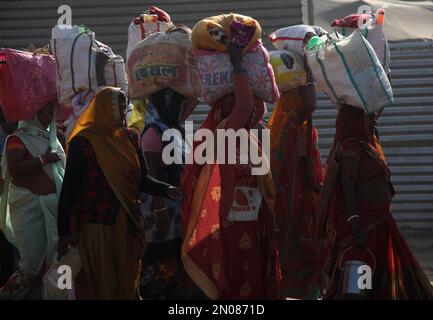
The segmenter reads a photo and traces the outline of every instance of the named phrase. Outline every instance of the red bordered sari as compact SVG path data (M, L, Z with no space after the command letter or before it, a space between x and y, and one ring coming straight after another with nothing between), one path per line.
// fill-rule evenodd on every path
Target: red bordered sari
M361 225L366 239L366 245L376 260L373 264L370 255L362 256L362 252L355 250L346 252L345 260L360 257L370 265L375 264L372 285L372 289L368 291L366 299L433 299L433 289L430 283L407 244L403 236L399 230L391 213L391 204L386 202L382 203L367 203L358 199L358 207ZM321 253L318 257L323 271L323 290L325 294L325 299L342 299L341 271L339 267L339 262L345 250L351 246L352 240L350 226L347 222L347 218L342 187L337 181L335 186L327 191L332 192L327 209L322 211L322 223L318 233L321 246ZM381 176L388 182L393 195L393 189L390 180L391 173L384 154L377 133L374 137L374 141L371 141L366 129L364 111L350 106L342 106L338 115L336 125L336 132L333 150L340 149L342 154L349 153L359 158L359 168L358 178L366 181ZM341 161L331 156L328 160L328 168L332 168L332 163ZM324 190L327 190L325 178Z
M243 222L229 222L227 218L228 212L222 207L223 197L228 196L227 192L232 186L228 184L231 175L247 168L236 165L207 164L203 165L194 164L186 166L183 174L182 183L186 195L182 210L182 217L184 228L184 242L182 248L182 259L187 273L208 297L212 299L276 299L280 297L280 285L281 277L278 253L274 239L275 231L273 208L274 191L270 173L263 176L244 176L244 183L249 183L259 188L263 197L258 220ZM215 119L215 112L220 107L214 106L200 128L206 128L212 130L225 127L225 120L218 124ZM261 150L256 138L250 134L250 143L254 144ZM235 184L240 181L235 179Z
M317 284L318 278L314 262L315 258L314 225L317 219L317 207L322 179L322 166L320 158L320 153L317 146L318 138L317 130L313 127L311 119L299 124L294 121L301 112L304 105L299 87L295 88L281 96L276 105L269 123L271 130L271 165L276 191L275 211L277 224L281 232L278 240L282 267L283 295L287 297L305 298Z

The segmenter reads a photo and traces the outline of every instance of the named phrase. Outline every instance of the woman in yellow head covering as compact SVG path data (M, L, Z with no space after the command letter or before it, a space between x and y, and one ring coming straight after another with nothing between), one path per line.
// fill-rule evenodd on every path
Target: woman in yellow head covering
M59 230L59 254L64 255L70 242L79 248L82 268L75 281L75 294L77 299L135 299L138 282L141 256L144 249L144 222L140 212L139 201L140 190L151 194L178 199L180 193L178 189L149 177L147 166L139 151L139 140L135 132L124 127L126 105L127 101L125 95L117 88L106 87L99 91L89 106L80 116L68 140L68 158L63 186L60 198L58 226Z

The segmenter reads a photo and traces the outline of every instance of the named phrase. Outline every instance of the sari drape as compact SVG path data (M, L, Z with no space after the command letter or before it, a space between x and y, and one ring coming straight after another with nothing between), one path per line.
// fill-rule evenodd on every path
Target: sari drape
M68 143L76 136L84 137L90 142L98 163L121 206L116 215L116 223L112 226L88 223L78 226L75 209L80 204L76 202L71 214L73 222L71 227L74 241L78 246L82 265L82 269L75 280L76 294L77 299L135 299L139 282L140 260L145 245L144 220L140 212L139 204L141 168L138 153L129 138L123 126L120 113L119 100L121 93L118 88L105 87L99 91L77 120L75 126L68 139Z
M433 299L433 288L411 251L392 217L390 203L368 203L358 199L358 207L361 225L366 239L367 247L373 254L376 266L373 276L372 289L368 291L366 299ZM318 231L321 247L318 257L320 268L323 273L322 291L325 295L325 299L343 299L341 284L341 271L338 266L342 253L352 245L352 239L350 226L347 222L347 215L344 202L344 193L341 185L338 181L330 190L331 194L329 203L321 212L321 219L322 223ZM376 163L382 169L382 175L389 185L392 195L394 191L389 179L391 173L383 152L377 132L371 137L368 132L364 112L353 107L344 105L341 109L337 118L335 139L332 154L335 149L339 148L342 155L350 146L359 145L359 151L374 159ZM365 251L351 250L344 258L349 259L362 257L370 266L374 264L369 256L365 257ZM328 162L328 169L334 163L340 163L341 158L329 157ZM365 181L369 180L365 177L358 177Z
M320 158L320 153L317 146L318 138L317 130L313 127L311 119L299 124L294 121L301 112L304 105L299 87L283 94L277 102L269 123L271 138L271 166L276 192L275 208L277 225L280 231L278 240L282 270L282 279L283 295L287 297L300 298L305 298L312 289L317 286L318 277L315 264L315 249L314 228L317 223L317 207L322 177L322 166Z
M224 212L222 204L224 193L224 176L229 165L216 163L200 165L186 165L182 179L186 197L183 204L182 213L185 234L182 249L182 258L186 271L191 278L210 299L276 299L280 297L280 286L281 276L275 239L276 231L273 208L273 201L275 197L271 174L256 177L254 184L260 191L263 198L259 214L258 220L242 222L238 221L231 223L227 220L228 212ZM215 114L219 108L214 106L201 127L213 130L225 127L225 120L218 124L215 119ZM256 138L248 132L250 143L261 150Z
M2 170L5 186L0 205L0 226L6 237L20 252L19 270L6 285L13 298L21 298L26 294L33 284L37 276L43 271L46 263L50 263L55 257L55 248L58 240L57 231L57 207L60 190L64 174L65 154L56 134L55 115L49 129L43 128L36 116L31 120L19 122L17 131L8 137L15 136L19 138L33 157L37 157L44 154L49 147L60 155L61 161L44 166L43 170L56 186L56 193L45 195L36 195L26 189L13 185L10 181L10 177L7 167L6 141L2 159Z

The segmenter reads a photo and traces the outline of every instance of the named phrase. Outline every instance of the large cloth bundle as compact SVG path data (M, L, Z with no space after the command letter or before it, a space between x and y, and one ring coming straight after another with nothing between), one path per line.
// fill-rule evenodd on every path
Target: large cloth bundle
M335 31L344 36L349 36L356 30L361 30L363 35L369 42L375 51L386 72L389 73L390 61L390 49L384 33L383 26L384 13L383 11L379 14L352 14L342 19L336 20L331 24Z
M304 67L304 58L298 54L291 51L285 50L280 50L278 51L270 51L270 63L272 66L278 88L280 92L286 92L294 88L305 85L307 76Z
M304 39L307 33L312 33L319 36L328 33L320 27L307 25L301 25L296 25L283 28L279 29L268 36L269 39L273 45L277 50L290 50L294 52L303 56L304 55L303 44Z
M131 53L127 62L127 71L129 83L129 94L131 98L136 99L147 97L159 90L168 87L186 96L199 96L201 91L201 85L198 73L191 52L191 38L189 33L181 29L170 31L164 33L158 32L151 35L138 43Z
M367 113L380 111L388 104L393 103L393 94L391 85L383 68L375 52L369 43L362 35L360 31L356 31L348 37L338 41L329 39L325 36L318 41L314 37L310 42L305 51L307 56L308 62L312 70L314 78L318 85L331 99L338 107L342 104L348 104L362 109ZM313 46L309 45L314 42L317 44Z
M197 65L202 83L203 98L210 105L218 99L233 92L235 88L233 68L228 54L219 52L199 49L194 51L196 58ZM248 74L253 93L257 96L270 103L275 102L279 97L279 92L276 84L272 67L269 63L269 54L263 46L259 44L246 53L242 60L243 66Z
M56 103L57 99L56 78L56 63L53 55L42 54L38 54L10 49L0 49L0 99L7 122L16 122L30 119L44 106L51 101Z
M239 22L244 25L245 29L243 31L248 38L248 42L245 46L246 50L252 47L261 37L261 32L262 32L260 24L254 19L250 17L234 13L224 14L207 18L200 21L195 25L192 31L192 45L193 49L197 49L216 50L220 52L227 52L227 43L232 38L233 22Z
M124 61L122 57L114 54L109 47L95 39L95 34L84 27L74 26L70 28L62 28L55 26L52 30L51 46L54 52L58 67L58 76L57 83L60 102L70 105L72 96L82 91L94 90L98 87L96 69L96 55L99 49L106 51L110 58L106 64L104 70L106 85L120 88L127 91L127 84Z
M126 56L127 61L132 51L138 42L144 39L150 35L156 32L166 32L169 28L174 26L171 22L158 21L158 15L154 14L143 14L138 17L133 19L129 25L128 34L128 40Z

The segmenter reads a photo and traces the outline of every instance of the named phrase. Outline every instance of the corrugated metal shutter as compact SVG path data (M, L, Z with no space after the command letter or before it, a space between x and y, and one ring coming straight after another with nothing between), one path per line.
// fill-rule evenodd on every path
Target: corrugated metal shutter
M431 41L414 41L412 42L399 42L391 43L391 64L394 94L396 103L385 110L378 127L385 153L392 170L392 179L396 188L397 194L393 202L393 214L401 228L433 228L433 45ZM320 140L319 144L322 154L323 161L325 161L334 136L336 112L335 108L326 96L320 94L318 100L318 108L314 116L314 120L319 132Z
M199 20L212 15L231 12L236 12L254 17L260 21L265 34L286 25L302 23L302 14L300 0L270 0L266 1L258 0L248 1L216 0L163 0L155 1L119 0L77 0L73 1L61 0L35 1L1 1L0 2L0 46L18 48L26 47L30 44L43 45L49 42L51 35L51 29L56 23L60 16L57 12L57 8L64 3L72 7L72 23L77 25L84 24L96 33L97 39L112 47L117 54L125 55L126 47L128 26L132 18L146 9L148 5L155 4L170 13L175 24L186 24L191 27Z

